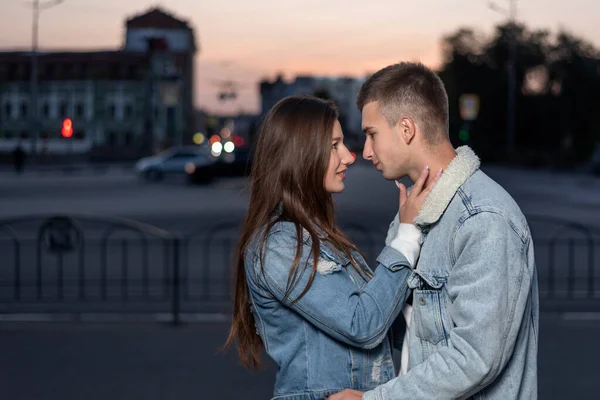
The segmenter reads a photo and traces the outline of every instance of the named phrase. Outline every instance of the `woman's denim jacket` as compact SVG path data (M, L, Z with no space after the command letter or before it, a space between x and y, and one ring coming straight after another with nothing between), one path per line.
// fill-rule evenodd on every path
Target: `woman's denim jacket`
M323 399L345 388L367 391L395 377L392 357L390 328L408 297L407 279L412 271L407 259L399 252L386 246L378 257L378 267L370 280L366 279L353 268L348 258L330 249L325 238L321 236L319 261L312 285L303 297L293 302L304 289L310 276L313 262L310 237L305 234L302 239L302 252L297 282L289 296L284 298L291 266L295 257L298 240L295 226L289 222L277 222L268 233L262 269L256 240L252 242L246 254L246 270L257 331L263 342L267 353L278 365L274 394L274 399L299 400ZM368 269L363 258L357 253L352 255L359 264Z

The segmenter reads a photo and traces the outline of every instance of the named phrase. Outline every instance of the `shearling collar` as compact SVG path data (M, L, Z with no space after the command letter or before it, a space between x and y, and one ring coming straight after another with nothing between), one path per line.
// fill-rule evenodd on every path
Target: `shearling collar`
M480 158L467 146L463 146L456 149L456 156L444 171L443 174L428 196L423 205L418 216L414 218L414 223L420 226L430 225L438 221L461 185L475 172L480 168Z

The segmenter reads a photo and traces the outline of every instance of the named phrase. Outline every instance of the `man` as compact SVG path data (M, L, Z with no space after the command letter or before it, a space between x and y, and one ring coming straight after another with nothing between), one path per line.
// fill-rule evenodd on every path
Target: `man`
M333 395L330 399L394 400L399 399L536 399L537 390L538 292L532 238L525 218L510 195L479 169L479 158L466 146L454 150L449 139L448 98L442 82L436 74L419 63L400 63L380 70L364 83L358 96L357 105L361 111L366 139L363 157L371 161L387 180L394 180L408 175L414 182L426 165L434 172L443 167L444 173L431 192L414 222L422 229L422 249L420 258L408 283L413 290L412 305L405 305L404 314L408 322L402 353L401 371L398 377L365 393L349 390ZM389 229L387 242L399 228L397 215Z

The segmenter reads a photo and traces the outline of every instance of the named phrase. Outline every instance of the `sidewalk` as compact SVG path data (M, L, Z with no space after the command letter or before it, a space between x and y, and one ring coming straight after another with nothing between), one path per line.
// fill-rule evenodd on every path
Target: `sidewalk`
M73 400L78 399L94 400L107 399L114 400L219 399L270 399L276 367L272 362L266 362L266 369L258 373L247 372L239 364L233 350L223 355L218 350L226 338L229 324L225 322L202 322L175 328L157 323L89 324L63 323L14 323L2 322L0 327L0 390L3 399L12 400ZM539 399L596 399L600 390L600 366L595 357L599 354L600 316L592 314L561 316L546 314L542 315L539 357Z
M60 176L62 175L67 176L71 175L75 176L82 175L98 175L110 173L132 173L133 169L134 163L80 163L62 164L26 164L21 175L16 174L12 165L6 164L0 164L0 177L13 176L17 178L21 177L36 176Z

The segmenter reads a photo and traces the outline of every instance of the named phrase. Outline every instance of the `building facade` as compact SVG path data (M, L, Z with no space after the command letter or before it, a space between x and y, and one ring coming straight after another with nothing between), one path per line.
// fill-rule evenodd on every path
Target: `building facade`
M194 84L194 58L197 51L194 33L187 23L158 8L127 19L123 48L117 50L81 52L38 52L37 57L37 99L32 97L32 53L27 51L0 52L0 152L8 152L19 146L29 153L59 154L64 153L88 153L100 157L134 157L149 153L165 145L190 143L194 128L193 88ZM67 117L72 121L73 135L69 139L61 136L61 127Z
M352 142L359 142L362 140L361 119L361 113L356 106L356 99L361 86L367 78L329 77L307 76L299 76L290 82L285 82L281 76L272 81L264 80L260 82L261 108L262 116L281 99L287 96L294 95L315 95L332 99L338 105L340 113L340 118L345 136Z

